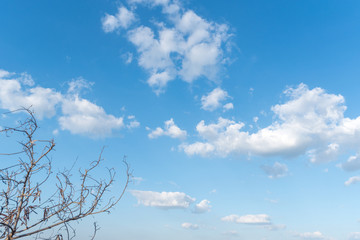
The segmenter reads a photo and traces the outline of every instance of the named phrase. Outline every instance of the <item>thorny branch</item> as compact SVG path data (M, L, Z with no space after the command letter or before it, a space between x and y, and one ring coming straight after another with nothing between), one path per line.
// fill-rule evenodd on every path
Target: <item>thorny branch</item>
M54 150L55 144L54 140L42 140L34 139L38 125L33 112L26 107L12 112L25 111L29 116L14 127L5 127L0 130L0 134L9 135L19 133L26 139L20 143L22 150L12 153L0 153L5 156L20 155L16 164L0 169L0 239L12 240L32 236L36 239L46 233L51 235L45 239L64 239L64 234L68 240L75 238L75 230L70 224L86 217L110 211L120 200L123 196L130 180L131 175L130 168L124 157L123 163L126 167L126 181L121 193L117 197L108 195L110 188L115 182L115 169L108 169L108 179L97 179L93 175L103 161L103 148L100 153L98 158L90 164L88 168L79 171L80 177L80 186L76 187L71 180L71 171L65 170L56 174L56 189L53 194L44 193L44 186L52 174L52 162L48 154ZM94 222L94 233L91 239L94 239L99 227Z

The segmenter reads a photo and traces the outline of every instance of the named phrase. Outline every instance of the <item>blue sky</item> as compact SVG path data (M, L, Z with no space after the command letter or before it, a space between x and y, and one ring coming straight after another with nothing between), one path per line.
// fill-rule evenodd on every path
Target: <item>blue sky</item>
M123 170L120 159L126 154L136 177L123 200L112 214L97 217L101 229L99 239L190 239L339 239L360 239L360 210L358 202L360 194L360 113L358 87L360 72L360 26L360 1L215 1L135 0L113 1L6 1L0 2L0 107L3 112L32 104L41 125L40 136L56 139L57 147L52 157L59 169L70 165L78 157L77 165L81 166L96 157L104 145L107 165ZM2 116L2 125L11 123L22 116ZM13 142L1 142L1 149L16 148ZM86 236L86 224L80 224L78 236Z

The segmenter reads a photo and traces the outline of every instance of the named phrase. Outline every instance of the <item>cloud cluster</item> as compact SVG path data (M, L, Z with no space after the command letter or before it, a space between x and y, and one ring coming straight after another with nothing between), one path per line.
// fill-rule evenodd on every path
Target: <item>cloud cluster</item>
M175 124L173 119L172 118L169 120L165 121L164 126L164 128L157 127L156 129L151 131L148 135L149 138L152 139L157 138L161 136L168 136L172 138L186 139L187 133L185 130L182 130ZM150 130L150 128L146 128L149 130Z
M216 88L207 95L202 96L201 100L202 106L201 108L207 111L213 111L218 108L222 106L222 103L222 102L228 98L229 98L229 96L227 92L218 87L219 88ZM233 104L231 103L226 103L228 104L223 105L223 109L225 110L229 110L233 108Z
M107 114L103 108L88 100L80 97L80 93L83 89L90 88L92 84L81 78L76 79L70 82L67 93L62 93L50 88L45 88L38 86L34 86L35 83L29 74L25 73L19 74L10 73L4 70L0 70L0 108L10 110L15 110L23 107L27 108L31 107L34 111L36 116L40 119L53 117L58 114L58 108L62 110L58 118L60 129L69 131L73 134L78 134L96 138L110 136L114 130L124 128L124 121L123 117L116 117L110 114ZM129 124L135 127L139 124L135 119L131 119Z
M128 29L126 34L129 41L135 46L138 53L138 64L148 72L149 76L147 82L154 90L156 94L162 93L169 81L179 78L189 83L201 77L205 77L209 79L215 79L221 67L227 61L223 54L226 50L225 46L230 36L228 26L204 19L191 10L184 9L178 1L172 0L130 0L129 2L131 9L136 10L138 5L147 6L152 10L156 7L160 8L163 14L162 19L156 19L155 27L141 24L142 19L137 19L141 25L135 26L130 25L136 20L136 13L124 7L118 8L118 13L114 15L106 14L102 20L103 30L108 33L121 28Z
M358 143L360 140L360 117L353 119L344 117L344 113L346 109L344 102L344 98L340 95L326 93L324 89L319 88L309 89L305 84L301 84L295 88L289 88L283 93L287 96L288 101L282 104L277 104L271 108L274 114L274 119L273 123L252 133L248 131L244 130L245 123L219 117L218 123L205 124L204 120L200 121L196 127L196 131L202 140L192 143L185 143L180 146L188 155L197 155L208 156L212 155L223 156L243 154L249 155L293 157L304 154L308 154L310 161L314 163L323 162L328 162L335 159L336 157L343 148L353 148L357 150ZM350 164L352 167L357 166L357 158ZM344 164L345 168L349 166L349 164Z

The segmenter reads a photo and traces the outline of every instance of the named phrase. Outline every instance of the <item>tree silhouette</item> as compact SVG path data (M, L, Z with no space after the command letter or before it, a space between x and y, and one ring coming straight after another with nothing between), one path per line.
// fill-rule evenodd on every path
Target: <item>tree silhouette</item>
M18 134L25 140L19 142L21 150L17 152L5 153L0 153L0 155L9 157L13 155L17 156L17 162L0 170L0 239L12 240L31 236L36 239L74 239L76 232L71 223L92 215L108 212L118 203L123 196L128 185L131 175L128 163L123 159L126 169L126 181L124 187L119 191L119 195L112 195L109 190L115 180L116 171L112 168L108 170L107 179L97 178L94 172L98 169L103 161L102 155L103 148L96 160L90 163L88 167L79 171L80 184L76 185L72 179L71 169L61 171L55 174L52 173L52 161L48 155L54 150L55 144L54 140L40 140L35 137L38 126L34 113L30 109L24 108L12 112L24 111L29 115L25 120L19 121L15 127L6 127L0 128L0 134L4 134L8 137ZM49 195L49 182L50 178L54 178L55 184L52 188L53 192ZM92 239L95 237L98 227L94 222L94 231Z

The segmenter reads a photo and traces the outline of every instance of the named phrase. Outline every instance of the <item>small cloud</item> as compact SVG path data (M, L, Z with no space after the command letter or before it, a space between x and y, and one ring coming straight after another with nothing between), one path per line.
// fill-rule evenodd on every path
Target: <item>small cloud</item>
M159 192L149 191L131 190L130 192L133 196L137 198L139 204L150 207L156 207L162 209L172 209L181 208L185 209L189 207L191 203L195 202L195 198L193 198L181 192Z
M228 222L240 223L245 224L256 225L260 225L271 224L270 218L269 216L265 214L249 215L240 216L233 214L232 215L226 216L220 219L223 221Z
M133 54L131 52L127 52L129 53L126 53L122 55L121 56L125 63L128 64L132 63L133 59Z
M288 170L287 166L284 164L278 163L280 162L275 162L273 166L267 166L269 165L262 166L263 171L267 174L270 179L273 179L283 177L287 174Z
M5 70L1 69L0 70L0 79L3 78L10 77L10 76L14 74L12 73L11 73Z
M228 103L223 106L224 112L230 110L234 108L233 103Z
M201 100L202 106L201 108L207 111L213 111L221 106L221 102L225 100L229 97L227 92L218 87L212 91L207 95L206 96L202 96ZM227 104L227 108L226 109L224 105L224 109L228 110L233 108L233 104L231 103Z
M254 89L255 88L250 88L249 90L249 94L252 95L253 95Z
M143 181L145 180L141 177L135 177L133 175L131 179L132 181L135 185L138 185Z
M33 86L35 83L31 75L26 72L22 72L24 73L21 73L19 78L18 79L21 83L27 86Z
M360 156L358 155L354 155L356 156L350 156L347 161L341 164L339 164L339 167L346 171L355 171L360 169Z
M325 239L324 235L320 232L318 231L314 231L316 232L310 232L300 233L295 236L302 238L303 239L316 240Z
M267 199L267 197L265 200L271 203L276 204L278 203L278 200L271 199Z
M199 203L195 205L194 213L204 213L210 211L211 208L210 201L209 201L205 199L203 200Z
M55 136L59 134L59 130L58 129L54 129L56 130L53 130L52 134L53 132L53 136L54 134Z
M218 191L215 189L214 189L210 191L210 194L214 194Z
M70 82L67 84L69 85L68 92L69 94L73 94L78 95L80 94L82 90L86 89L90 90L94 84L94 82L89 82L82 77L77 77L79 78L74 79Z
M188 222L181 224L182 228L193 230L197 230L199 229L199 225L198 224L186 223Z
M239 235L237 231L235 230L231 230L229 231L223 232L222 234L226 236L233 236L234 237Z
M118 13L115 15L106 14L102 19L102 25L104 32L109 33L121 28L127 29L135 20L135 16L133 12L129 11L127 8L123 7L119 7L118 9Z
M286 228L286 225L282 224L277 225L271 224L273 225L268 225L264 226L265 228L271 231L273 231L282 230Z
M352 176L354 177L350 177L344 184L347 186L348 186L352 184L356 184L354 183L360 182L360 176Z
M138 120L133 120L128 124L127 125L128 130L129 129L136 128L140 126L140 122L136 121Z
M157 138L161 136L168 136L172 138L186 139L187 133L185 130L182 130L175 124L173 119L172 118L169 120L164 122L164 128L157 127L157 128L149 133L148 136L151 139ZM147 128L147 130L150 130L150 128Z

